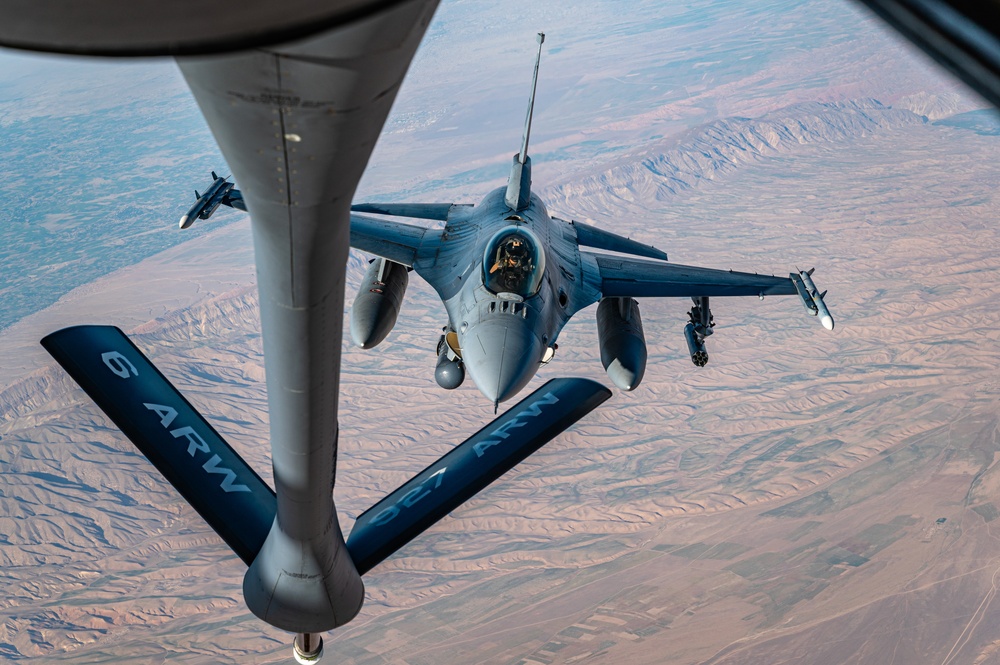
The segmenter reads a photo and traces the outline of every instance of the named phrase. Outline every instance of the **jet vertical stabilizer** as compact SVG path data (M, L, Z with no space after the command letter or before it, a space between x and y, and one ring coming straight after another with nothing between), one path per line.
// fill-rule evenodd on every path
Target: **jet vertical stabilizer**
M506 205L516 212L528 206L530 198L531 170L531 161L527 154L535 94L540 61L541 49L544 39L544 33L537 33L538 50L534 70L532 86L523 134L520 153L514 156L505 198Z

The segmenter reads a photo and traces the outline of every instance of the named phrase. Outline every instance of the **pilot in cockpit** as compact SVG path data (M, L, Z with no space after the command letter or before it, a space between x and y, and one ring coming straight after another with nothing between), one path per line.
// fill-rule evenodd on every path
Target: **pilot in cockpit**
M495 261L488 272L492 275L498 271L502 271L501 276L504 285L508 290L516 291L526 273L530 272L532 268L529 252L523 239L514 236L507 239L498 246Z
M492 237L487 245L483 256L482 269L483 283L487 290L496 295L506 294L529 299L538 292L543 278L544 270L544 254L538 250L538 242L528 230L506 228L500 230Z

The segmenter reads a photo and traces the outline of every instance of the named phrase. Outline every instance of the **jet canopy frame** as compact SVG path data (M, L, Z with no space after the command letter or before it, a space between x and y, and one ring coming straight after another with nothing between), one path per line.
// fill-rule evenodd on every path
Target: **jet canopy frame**
M524 298L529 298L537 293L541 285L545 268L545 257L540 243L533 233L524 227L508 226L495 233L486 246L483 262L483 282L488 291L498 296L511 294Z

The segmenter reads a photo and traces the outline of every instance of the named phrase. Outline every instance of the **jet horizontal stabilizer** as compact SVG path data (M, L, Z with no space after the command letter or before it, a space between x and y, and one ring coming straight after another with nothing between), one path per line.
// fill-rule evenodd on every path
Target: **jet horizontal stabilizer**
M352 211L356 212L442 221L447 221L449 213L454 206L461 204L443 203L400 203L396 204L386 203L363 203L350 206Z
M668 261L668 254L652 246L643 244L617 235L599 228L572 221L569 224L576 230L578 244L592 248Z
M361 515L356 522L346 544L359 573L363 574L377 565L602 403L612 395L606 387L592 380L577 378L562 378L551 380L464 442L453 449Z
M277 509L274 492L151 363L120 329L112 326L76 326L57 331L40 340L43 346L107 415L248 566L257 556L270 530Z

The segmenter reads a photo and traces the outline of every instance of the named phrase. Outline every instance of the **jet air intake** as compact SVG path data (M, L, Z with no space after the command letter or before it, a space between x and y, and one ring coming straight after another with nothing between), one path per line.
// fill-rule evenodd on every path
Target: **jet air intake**
M600 301L597 312L599 342L602 363L609 377L618 388L625 391L632 391L640 384L644 374L647 358L647 350L637 301L631 298L605 298Z
M382 342L395 325L408 282L408 272L406 266L378 257L369 265L351 309L350 331L353 342L362 349L370 349Z

